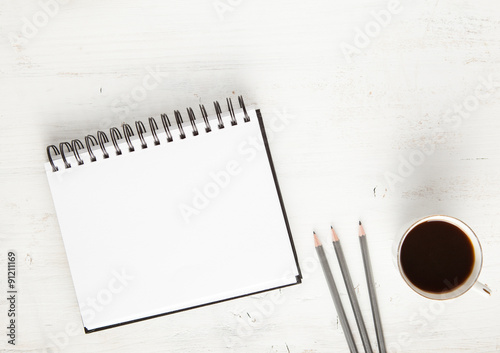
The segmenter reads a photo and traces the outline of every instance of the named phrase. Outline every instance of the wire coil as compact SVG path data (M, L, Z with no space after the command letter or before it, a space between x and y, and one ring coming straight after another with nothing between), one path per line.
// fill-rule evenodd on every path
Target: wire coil
M105 132L101 131L97 131L97 138L92 135L87 135L84 139L85 145L78 139L71 140L71 143L63 142L59 143L59 148L55 145L50 145L46 147L47 157L54 173L60 170L55 164L52 155L60 155L66 169L71 168L71 164L68 161L64 149L73 154L78 164L83 166L84 162L80 155L79 150L86 148L91 162L97 161L93 149L94 146L98 146L103 155L103 159L109 158L109 154L104 145L110 141ZM134 131L129 124L123 123L122 125L123 133L123 137L118 127L112 127L109 131L109 135L117 156L122 155L122 151L119 146L118 141L124 138L128 146L129 152L134 152L135 148L130 137L134 135ZM144 135L147 131L143 121L136 121L135 126L142 150L148 147ZM167 114L161 114L161 120L166 136L166 143L173 142L172 132L170 130L171 124ZM158 136L157 131L159 129L155 119L151 116L148 120L151 133L155 146L163 143ZM183 124L184 122L180 112L175 110L174 115L179 134L179 139L185 139L186 135ZM199 136L199 130L196 124L196 117L192 108L187 108L187 112L193 136ZM217 129L224 129L224 123L222 119L222 111L219 102L213 102L217 120ZM204 129L207 134L212 130L205 107L201 103L199 106L205 127ZM232 103L231 98L226 98L230 118L231 126L234 126L238 124ZM244 116L243 121L249 122L250 118L247 112L242 96L238 96L238 102L240 107L243 111Z

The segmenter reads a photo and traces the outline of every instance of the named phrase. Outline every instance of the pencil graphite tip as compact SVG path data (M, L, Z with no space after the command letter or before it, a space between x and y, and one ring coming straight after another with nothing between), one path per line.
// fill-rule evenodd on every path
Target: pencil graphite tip
M314 231L313 230L313 234L315 247L321 246L321 241L320 243L319 239Z
M359 236L362 237L360 236L365 236L366 234L364 230L363 225L362 226L361 222L359 222Z
M360 220L359 223L360 227L362 224Z
M331 225L332 236L333 242L339 241L339 239L335 231Z

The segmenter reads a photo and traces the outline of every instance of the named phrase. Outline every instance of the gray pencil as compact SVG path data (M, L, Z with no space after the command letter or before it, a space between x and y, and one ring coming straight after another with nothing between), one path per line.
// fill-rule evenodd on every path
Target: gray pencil
M318 238L314 232L313 232L315 243L315 247L327 282L341 325L348 345L351 353L359 353L355 345L351 330L346 317L336 285L327 260L325 254L324 250Z
M370 300L372 309L372 313L375 327L379 350L380 353L386 353L386 350L383 332L380 315L377 300L372 271L371 263L367 245L366 234L360 220L359 225L359 237L361 248L364 265L365 272L369 293Z
M351 304L354 314L363 345L366 353L373 353L363 318L361 312L352 281L347 265L342 249L339 239L334 230L332 226L331 228L333 239L333 243L337 256L337 257L342 274Z

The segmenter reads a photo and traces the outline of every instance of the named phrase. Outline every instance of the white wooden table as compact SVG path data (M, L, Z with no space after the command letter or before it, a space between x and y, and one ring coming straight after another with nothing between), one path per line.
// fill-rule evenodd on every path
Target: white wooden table
M500 238L497 233L500 226L500 5L492 1L433 1L396 3L364 0L338 2L211 0L151 2L55 0L20 2L0 0L0 228L0 352L269 352L298 353L349 352L313 247L312 229L326 242L330 224L334 225L342 241L374 348L376 344L357 236L357 220L361 218L367 231L387 345L391 352L500 352ZM95 131L203 103L210 107L213 100L241 95L262 110L304 278L303 283L280 291L244 298L86 335L82 327L69 269L43 165L46 145L82 137ZM493 290L490 299L470 292L455 300L431 302L410 291L394 267L392 248L400 228L412 218L442 212L462 219L475 230L483 245L484 263L481 278ZM7 343L7 250L17 252L19 297L17 304L18 326L15 347ZM347 293L341 285L341 297L348 306ZM353 315L348 309L349 320L355 328ZM333 264L333 250L327 246ZM334 276L341 282L336 266Z

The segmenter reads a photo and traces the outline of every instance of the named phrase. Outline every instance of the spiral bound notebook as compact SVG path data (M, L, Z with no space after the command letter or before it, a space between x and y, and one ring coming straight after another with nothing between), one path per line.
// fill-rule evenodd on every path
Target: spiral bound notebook
M152 117L147 124L137 121L134 129L128 124L110 129L109 134L99 131L97 137L89 135L82 140L74 140L47 147L48 161L45 167L56 210L84 327L86 333L299 283L301 275L260 112L246 107L239 96L240 109L234 109L231 100L227 100L228 112L223 113L218 102L214 102L215 114L210 117L201 104L198 119L189 107L185 123L179 111L174 111L175 123L163 113L160 124Z

